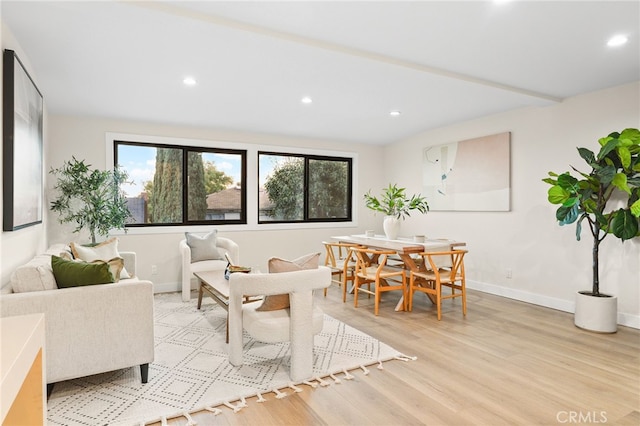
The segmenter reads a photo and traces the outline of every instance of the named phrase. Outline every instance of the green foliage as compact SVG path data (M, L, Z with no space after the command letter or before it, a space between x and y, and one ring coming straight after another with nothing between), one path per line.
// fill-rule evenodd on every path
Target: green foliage
M310 218L343 218L347 217L347 209L349 205L348 164L343 161L313 160L309 162L309 197L308 206Z
M640 236L640 133L638 129L628 128L619 133L615 132L599 140L600 149L597 154L586 148L578 148L578 153L591 169L588 173L571 166L572 170L559 174L552 172L543 181L551 186L548 191L548 201L555 205L560 205L556 211L556 218L561 226L576 223L576 239L580 240L582 229L582 223L586 220L593 238L593 294L599 294L598 262L598 250L600 242L608 235L612 234L623 241ZM613 209L608 205L613 196L615 201L624 203L623 208ZM573 177L572 172L578 173L578 177Z
M182 153L180 150L168 148L158 148L156 152L156 168L153 183L153 191L150 198L150 202L153 207L153 214L151 220L154 223L182 223Z
M364 196L366 207L374 211L380 212L388 216L394 216L398 219L404 219L410 216L410 211L416 210L423 214L428 212L429 208L426 198L415 194L410 199L405 195L406 188L399 188L396 184L390 185L384 189L380 198L372 195L370 190Z
M91 237L92 243L96 244L96 234L107 236L111 229L125 229L126 220L132 217L127 207L126 196L119 186L126 182L127 176L126 172L117 168L111 171L105 170L92 170L90 165L85 164L84 160L79 161L73 156L71 161L65 161L59 169L51 169L50 173L59 177L53 189L58 191L58 196L51 203L50 210L59 213L59 223L76 223L76 227L73 232L79 232L84 228L88 229Z
M207 205L206 200L207 193L205 189L205 172L201 153L189 151L188 156L188 195L187 199L188 209L188 220L204 220L206 216Z
M265 182L265 190L274 206L273 217L278 220L304 220L304 162L302 158L291 157L291 158L274 168L273 172L269 179Z
M156 168L153 181L144 182L144 189L150 199L147 206L151 223L182 223L182 156L180 150L168 148L158 148L156 154ZM233 178L216 168L215 163L203 160L201 152L188 152L188 195L187 200L188 220L202 220L206 219L207 204L206 199L207 195L226 189L233 182Z
M204 178L205 190L207 195L221 191L230 186L233 182L233 178L222 171L218 170L214 162L208 161L204 161Z

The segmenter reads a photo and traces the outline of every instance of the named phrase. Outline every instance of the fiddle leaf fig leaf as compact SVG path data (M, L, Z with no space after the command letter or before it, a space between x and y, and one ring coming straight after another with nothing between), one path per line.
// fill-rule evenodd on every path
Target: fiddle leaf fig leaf
M616 170L614 166L612 165L606 165L608 166L604 167L596 172L596 175L599 179L601 183L605 185L609 185L612 181L614 177L616 174Z
M613 138L609 140L608 140L606 144L602 147L597 156L597 161L601 161L604 158L619 145L619 141L617 138Z
M627 184L627 176L623 173L617 173L613 178L611 183L616 187L622 191L626 192L627 194L631 194L631 190Z
M635 201L630 207L630 210L633 216L637 217L635 218L640 218L640 200Z
M579 155L590 165L591 165L595 163L595 154L590 150L586 148L578 148Z
M563 206L559 207L556 213L556 217L560 225L565 225L570 224L576 221L579 215L579 208L577 204L570 207Z
M557 185L552 187L548 191L548 201L553 204L562 204L570 197L570 193L561 187Z
M625 170L628 170L631 164L631 154L628 148L623 146L619 146L616 150L617 153L622 165Z
M634 238L638 232L638 219L628 210L620 209L613 213L612 212L613 218L611 224L612 233L617 237L623 240Z
M559 174L557 181L558 181L558 185L562 187L563 188L571 190L574 186L575 187L578 182L576 178L572 176L568 173L564 173L560 175Z

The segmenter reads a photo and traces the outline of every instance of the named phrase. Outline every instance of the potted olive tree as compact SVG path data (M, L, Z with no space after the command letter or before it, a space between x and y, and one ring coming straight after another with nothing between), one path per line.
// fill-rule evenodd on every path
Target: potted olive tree
M126 172L117 168L113 170L91 170L91 165L85 164L84 160L78 161L74 156L71 161L65 161L62 167L50 170L50 173L59 177L53 189L58 192L57 197L51 203L50 209L60 214L59 223L66 223L75 222L76 226L73 232L77 233L85 228L90 232L91 244L96 244L96 234L105 236L113 229L124 229L127 219L132 217L127 205L126 197L121 188L121 184L126 182L127 176Z
M561 226L576 223L576 239L580 240L583 222L587 225L593 239L592 254L592 290L579 291L577 295L574 321L576 326L594 331L611 333L617 331L617 297L600 292L599 271L599 246L607 235L613 235L622 241L640 236L640 130L629 128L619 133L615 132L599 140L600 148L597 154L586 148L578 148L578 153L588 166L587 172L583 172L572 166L571 170L560 174L549 172L550 177L542 180L552 186L548 191L548 202L559 206L556 212L556 218ZM577 177L572 176L573 171Z
M401 218L403 220L407 217L409 217L412 210L416 210L422 213L427 213L429 207L425 198L419 195L414 195L409 198L406 194L406 188L399 188L396 184L390 185L384 189L380 198L372 195L370 189L364 196L366 207L374 211L383 213L385 216L383 227L385 234L388 239L393 239L397 238Z

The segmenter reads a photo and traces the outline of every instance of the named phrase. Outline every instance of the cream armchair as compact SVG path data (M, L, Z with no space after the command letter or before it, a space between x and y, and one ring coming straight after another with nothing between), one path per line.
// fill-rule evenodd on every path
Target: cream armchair
M238 273L230 275L230 293L228 318L229 332L229 358L231 365L242 366L243 350L243 329L256 340L267 343L290 341L291 359L290 378L296 382L311 378L313 371L313 353L314 335L322 331L324 315L321 309L313 304L313 290L328 288L331 284L331 271L328 267L320 266L319 268L298 271L266 274L244 274ZM290 296L290 308L270 311L256 311L261 302L243 304L244 296L287 294Z
M205 260L191 263L191 249L184 238L179 244L179 248L182 259L182 300L186 302L190 300L191 289L196 288L194 272L218 270L224 271L228 262L223 258L219 260ZM216 246L222 258L227 252L234 264L239 264L239 246L233 241L227 238L216 236ZM194 282L192 285L192 278Z

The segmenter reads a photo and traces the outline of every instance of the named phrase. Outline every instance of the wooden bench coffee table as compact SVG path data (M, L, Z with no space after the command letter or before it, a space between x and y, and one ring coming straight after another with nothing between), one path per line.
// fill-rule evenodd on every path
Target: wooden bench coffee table
M227 344L229 339L228 328L228 309L230 289L229 281L224 278L224 270L215 270L211 271L194 272L194 274L200 283L199 287L198 296L197 309L200 309L204 291L219 304L227 313L226 340ZM247 303L261 300L261 297L246 297L244 303Z

